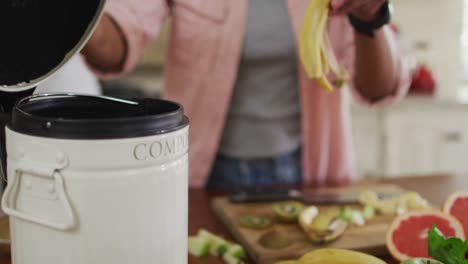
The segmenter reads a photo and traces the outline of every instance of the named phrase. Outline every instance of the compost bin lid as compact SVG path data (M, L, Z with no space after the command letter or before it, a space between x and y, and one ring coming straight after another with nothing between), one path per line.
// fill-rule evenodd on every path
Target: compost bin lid
M32 89L52 75L74 55L81 50L92 34L102 14L105 0L1 0L0 5L0 91L11 92L18 92Z

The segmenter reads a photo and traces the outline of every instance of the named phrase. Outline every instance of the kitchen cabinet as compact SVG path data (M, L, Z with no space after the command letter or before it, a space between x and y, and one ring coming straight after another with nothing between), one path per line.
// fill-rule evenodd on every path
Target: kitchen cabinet
M445 100L455 100L459 86L461 63L461 53L462 47L460 39L464 30L463 26L464 10L465 0L451 0L447 1L433 0L393 0L390 2L394 5L393 22L397 24L401 30L402 37L408 42L408 47L419 62L426 64L434 72L438 85L437 98Z
M453 103L442 103L427 99L418 99L410 98L395 106L377 110L368 110L354 105L353 112L353 132L355 149L357 157L357 165L359 174L364 176L381 175L392 177L399 175L418 175L430 173L459 172L468 173L468 105Z
M381 118L381 110L375 109L357 109L353 111L354 115L352 120L354 147L358 155L356 155L356 163L357 163L360 175L368 177L368 176L379 175L381 172L380 168L382 161L382 156L378 154L381 152L381 124L380 126Z

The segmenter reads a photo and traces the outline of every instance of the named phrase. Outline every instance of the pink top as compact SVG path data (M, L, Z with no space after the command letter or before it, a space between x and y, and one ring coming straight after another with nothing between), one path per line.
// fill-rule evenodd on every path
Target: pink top
M108 0L107 11L120 26L127 41L128 51L123 72L111 73L97 73L104 78L110 78L130 71L138 62L148 44L159 35L162 23L166 16L171 15L171 27L170 42L166 65L164 98L181 103L190 119L190 187L203 187L207 179L218 148L240 59L245 29L247 10L247 0L171 0ZM319 88L316 82L307 78L301 65L299 65L300 97L302 107L303 165L305 183L316 185L330 185L345 184L355 179L353 150L350 125L350 106L348 96L344 89L328 93ZM328 30L332 45L340 63L344 64L352 75L354 71L354 32L345 16L336 16L329 19ZM409 86L410 75L407 67L400 58L400 71L397 93L374 103L359 95L350 81L349 88L354 98L360 102L372 106L388 104L404 96ZM310 0L286 0L294 31L298 35L303 15ZM172 2L172 8L168 6L167 2Z

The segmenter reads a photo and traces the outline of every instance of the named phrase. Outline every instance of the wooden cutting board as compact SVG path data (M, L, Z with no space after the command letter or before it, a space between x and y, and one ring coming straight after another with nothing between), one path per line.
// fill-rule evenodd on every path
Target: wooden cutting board
M389 216L378 216L361 227L350 227L341 238L333 242L322 245L315 245L310 242L305 234L303 233L298 224L285 224L277 222L270 228L263 230L253 230L240 227L239 220L243 215L262 215L274 218L270 203L232 204L226 196L221 198L217 198L212 201L212 207L215 213L239 243L243 245L248 252L250 257L257 263L262 264L270 264L280 260L296 259L308 252L317 248L326 247L341 248L355 250L378 256L382 256L387 254L385 243L385 236L386 230L393 217ZM388 193L400 193L405 191L398 187L393 185L362 185L345 188L338 188L322 190L320 191L333 193L342 191L349 192L358 193L365 190L371 190ZM260 238L270 232L276 232L282 236L294 242L286 248L279 250L277 249L273 250L266 248L259 244Z

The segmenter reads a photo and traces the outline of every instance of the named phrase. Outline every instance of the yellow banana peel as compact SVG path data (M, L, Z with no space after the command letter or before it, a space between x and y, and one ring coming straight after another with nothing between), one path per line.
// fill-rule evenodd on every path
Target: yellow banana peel
M329 92L333 91L333 86L327 78L327 76L331 71L337 79L333 82L335 86L339 88L349 80L349 75L345 68L339 64L334 53L326 30L329 13L330 0L311 0L304 17L301 29L299 41L299 51L300 59L304 67L306 73L309 78L316 79L319 84L325 91Z

